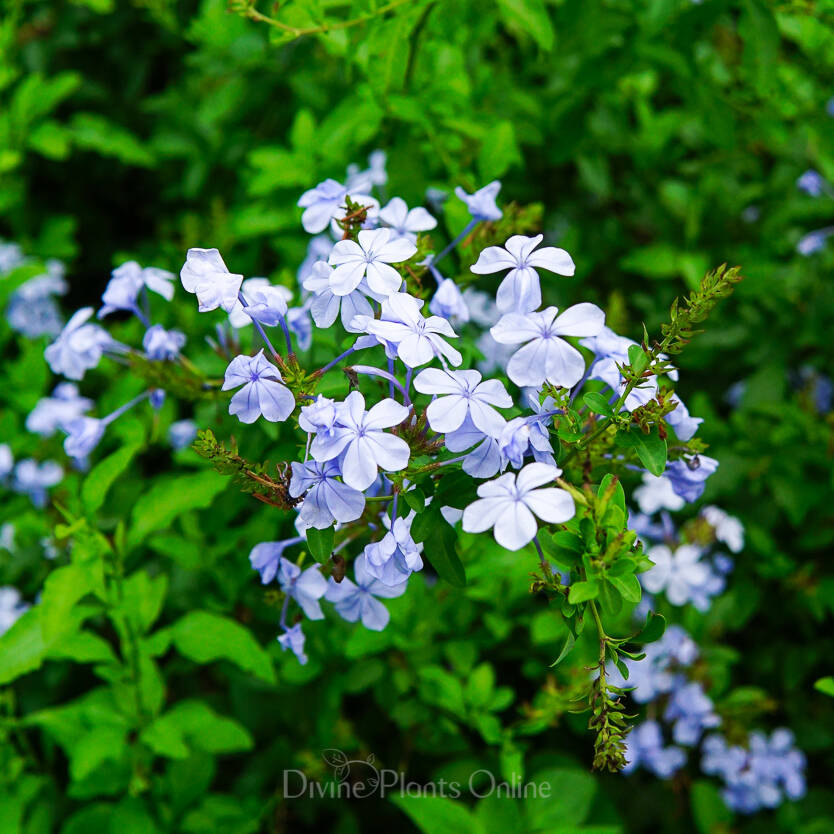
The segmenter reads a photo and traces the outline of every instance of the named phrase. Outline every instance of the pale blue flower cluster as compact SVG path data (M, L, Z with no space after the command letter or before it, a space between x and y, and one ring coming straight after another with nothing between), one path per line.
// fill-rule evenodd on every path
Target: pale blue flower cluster
M785 728L778 728L770 736L758 731L751 733L745 746L732 745L721 735L711 735L704 740L701 767L703 772L719 776L724 783L722 795L727 805L735 811L747 814L768 808L775 808L787 800L801 799L806 793L805 773L806 761L804 754L796 748L793 733Z
M639 576L643 588L653 594L662 593L673 606L691 604L701 612L707 611L715 597L725 590L726 576L733 568L733 559L714 547L723 546L736 555L744 549L744 529L739 521L716 506L704 507L699 515L700 529L699 535L691 541L682 541L669 513L681 509L685 502L672 489L667 479L644 474L644 485L634 491L634 496L642 512L630 515L630 527L638 534L654 567ZM660 512L659 521L651 517Z
M55 259L50 259L44 263L45 271L27 280L11 293L6 311L6 318L11 328L27 338L34 339L45 336L54 337L60 332L63 321L56 297L64 295L69 289L64 277L65 269L63 263ZM18 267L36 263L34 259L27 258L19 245L0 240L0 281Z
M330 178L300 196L301 224L313 236L298 272L297 305L289 288L230 271L217 248L189 248L179 276L183 289L195 296L200 313L222 312L212 345L228 361L221 389L231 393L228 412L244 424L298 422L304 457L291 463L287 489L296 504L298 537L256 545L250 559L265 583L277 579L285 594L280 644L306 660L302 626L286 619L290 599L309 620L322 617L321 598L345 619L376 630L385 627L389 614L379 599L400 596L412 573L423 570L423 547L410 533L416 509L411 484L400 475L419 453L438 467L456 465L477 481L477 498L465 508L438 507L445 521L473 534L491 530L497 543L513 551L537 542L538 525L566 523L576 513L572 496L560 486L549 426L587 383L609 391L613 402L624 385L619 369L633 343L606 328L603 310L586 302L563 309L543 305L542 276L572 276L577 268L566 250L543 244L543 236L512 235L502 246L486 246L470 269L470 281L495 282L494 293L459 285L440 271L445 258L480 225L503 217L497 201L501 186L497 180L470 194L459 188L454 192L470 212L470 220L446 247L434 252L426 235L439 225L429 210L383 194L387 179L384 153L373 153L366 169L349 168L343 183ZM97 318L119 313L135 317L144 327L141 356L148 362L184 363L185 334L153 321L150 304L173 298L174 274L130 261L113 270ZM162 390L147 390L105 417L92 416L93 406L72 383L63 383L37 405L29 418L30 429L46 436L62 429L67 453L82 466L113 421L144 399L157 409L165 396ZM103 358L135 351L114 341L85 307L72 317L45 352L52 371L78 381ZM347 347L318 370L304 369L316 380L332 370L375 381L340 398L298 393L298 355L310 349L314 328L328 330ZM322 540L314 531L341 530L349 524L354 529L340 536L336 551L361 537L363 550L353 561L354 579L326 582L317 566L302 571L283 555L286 549ZM663 477L666 489L683 501L698 493L716 463L703 456L672 461ZM677 398L667 422L682 442L692 437L699 423ZM456 343L460 328L466 328L483 353L478 369L467 367ZM171 446L181 449L193 439L195 427L189 420L170 426ZM653 381L633 392L623 406L629 411L644 405L660 392ZM428 304L408 291L410 274L437 282ZM545 384L563 391L564 399L541 392ZM487 373L502 370L517 389ZM240 346L246 327L252 332L248 351ZM442 201L431 200L432 212L444 211ZM277 348L269 333L283 334ZM344 233L350 221L356 234Z

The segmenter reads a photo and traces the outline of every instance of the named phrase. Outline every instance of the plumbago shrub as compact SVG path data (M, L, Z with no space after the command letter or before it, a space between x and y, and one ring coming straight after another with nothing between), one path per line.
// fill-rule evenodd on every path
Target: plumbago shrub
M340 749L364 751L359 761L427 782L442 778L466 788L437 796L389 790L388 796L423 829L545 830L556 823L618 832L621 810L587 771L647 772L689 796L696 831L728 831L734 817L773 808L805 795L805 759L789 729L761 717L779 707L763 689L730 686L735 654L718 640L735 603L722 604L745 538L742 524L715 505L688 512L719 465L697 435L700 422L678 397L675 359L741 278L738 268L718 267L673 306L659 332L631 340L607 327L604 309L586 300L558 308L559 279L576 271L570 255L537 235L538 206L499 205L500 183L427 195L428 210L385 195L385 155L377 151L342 182L327 179L298 199L310 245L294 288L232 272L217 248L189 248L179 274L129 261L115 268L98 310L83 307L63 323L55 298L66 290L60 264L31 261L11 244L2 249L10 367L0 471L9 493L1 541L13 570L0 595L0 679L3 695L4 809L18 830L99 831L121 824L145 831L284 830L336 812L321 798L305 807L286 774L324 782L334 761L344 781L353 763ZM508 784L534 775L554 791L514 804L481 789L486 763ZM462 201L471 219L457 234L444 206ZM350 709L356 697L375 699L376 722ZM361 805L341 811L354 821L365 816ZM557 722L576 738L563 748ZM231 771L219 758L235 754Z

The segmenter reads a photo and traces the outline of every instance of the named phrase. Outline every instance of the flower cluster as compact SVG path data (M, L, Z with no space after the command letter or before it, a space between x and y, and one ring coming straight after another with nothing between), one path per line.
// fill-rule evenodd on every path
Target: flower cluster
M327 604L342 619L381 631L390 619L384 600L398 598L427 565L451 584L465 583L465 568L458 554L459 534L491 534L499 547L536 554L539 570L531 590L565 597L562 611L575 642L581 620L597 619L601 642L616 656L633 657L603 631L595 605L638 601L641 589L665 591L670 602L704 608L723 585L718 555L705 566L702 540L674 546L665 518L658 523L649 516L698 499L717 464L695 436L700 424L675 392L679 374L669 359L738 278L737 270L710 272L697 292L675 307L660 343L634 342L606 327L604 311L588 301L561 308L547 302L560 276L573 276L578 268L566 250L545 244L519 207L500 208L497 180L472 193L455 189L471 219L445 247L436 247L431 236L447 196L427 195L429 209L382 197L387 180L384 154L374 153L367 169L350 168L344 183L329 178L301 196L302 226L312 236L294 289L232 271L217 248L190 248L178 279L200 312L216 319L206 340L226 367L211 377L185 356L186 332L167 326L164 306L177 293L175 273L129 261L114 269L98 311L83 307L62 326L44 353L52 370L65 378L26 418L29 430L46 438L63 431L65 452L82 469L113 421L144 402L158 410L168 395L192 400L228 397L228 414L246 427L262 422L300 452L273 470L229 450L209 433L198 435L193 448L265 503L294 513L295 536L253 543L249 561L264 583L280 587L279 644L307 663L305 622L324 619ZM694 684L680 685L668 638L633 675L657 679L650 688L666 697L677 744L693 744L715 721L708 698ZM590 696L596 767L621 768L626 727L614 694L619 684L606 684L604 656ZM102 417L77 384L105 358L128 367L143 383L141 392ZM62 474L25 461L14 468L13 484L41 503ZM646 476L635 498L643 511L630 532L621 477L635 471ZM185 418L169 426L170 445L179 450L195 440L197 423ZM677 752L658 748L642 757L659 773L674 769ZM101 323L112 316L131 322L121 333L143 335L113 338ZM645 749L658 740L657 731L642 729ZM636 533L653 546L645 556ZM603 483L592 487L594 469Z
M50 259L43 265L45 270L27 279L10 294L6 312L6 319L13 330L28 338L34 339L44 336L54 337L60 332L63 321L56 297L66 294L68 287L65 277L64 263L56 259ZM17 244L0 241L0 281L18 268L37 264L34 260L25 256L22 249Z
M674 480L666 475L659 477L646 473L641 486L635 490L634 496L641 512L630 516L630 526L638 533L654 566L640 577L643 588L651 594L662 593L673 606L691 604L701 612L708 610L714 597L724 591L727 575L733 568L733 558L715 547L723 547L737 555L744 548L744 531L740 522L717 507L708 506L695 518L678 531L669 512L680 510L687 502L675 489ZM644 598L644 604L651 605L650 598Z

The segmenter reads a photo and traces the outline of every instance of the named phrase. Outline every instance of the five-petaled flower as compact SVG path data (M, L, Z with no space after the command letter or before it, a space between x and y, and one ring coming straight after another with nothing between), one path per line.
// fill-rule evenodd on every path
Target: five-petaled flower
M407 261L417 252L416 246L409 240L395 235L390 228L371 230L363 230L358 233L358 242L348 239L338 241L331 252L328 263L336 268L329 279L331 291L337 295L347 295L356 290L364 278L372 292L385 296L398 292L403 283L403 277L389 264Z
M359 391L352 391L345 401L336 405L336 420L333 430L328 434L318 434L311 445L311 452L317 461L324 462L340 457L342 475L345 484L359 490L365 490L376 480L378 468L388 471L399 471L408 464L410 449L404 440L382 430L401 424L410 411L390 398L384 399L365 412L365 399Z
M511 380L520 386L540 387L545 382L561 387L569 388L579 382L585 370L585 361L581 353L562 338L566 336L593 336L600 332L604 324L604 312L594 304L582 303L570 307L557 317L557 307L549 307L540 312L526 314L510 313L505 315L489 330L496 341L505 344L528 343L513 354L507 365L507 373Z
M282 378L279 370L265 358L262 348L254 357L243 355L235 357L226 369L222 391L242 387L231 399L229 413L237 416L242 423L253 423L260 415L270 422L280 422L286 420L295 408L295 399L290 390L282 384Z
M395 346L397 355L407 366L413 368L427 363L436 357L447 360L456 366L461 364L462 358L459 352L448 344L441 336L456 338L456 334L447 320L439 316L424 317L420 311L424 302L404 293L396 293L383 300L380 320L367 317L357 317L354 326L361 326L364 331Z
M368 571L365 554L358 556L354 563L355 583L345 577L337 584L333 578L329 579L325 599L333 603L338 614L350 623L360 620L367 629L382 631L389 621L390 615L387 609L376 597L389 598L399 597L405 592L407 585L407 578L398 584L387 585L372 576Z
M414 387L420 393L440 395L427 406L426 415L432 430L441 433L451 432L460 428L468 415L476 428L487 434L497 434L502 430L505 420L494 407L509 408L514 404L500 380L482 380L481 374L475 370L446 370L426 368L414 378Z
M463 516L463 528L465 532L479 533L493 527L496 541L508 550L518 550L533 540L537 532L536 516L547 523L562 523L573 517L575 510L573 498L567 491L556 487L540 488L554 481L562 473L559 468L548 464L535 462L527 465L516 474L508 473L480 485L476 491L480 498L465 508Z

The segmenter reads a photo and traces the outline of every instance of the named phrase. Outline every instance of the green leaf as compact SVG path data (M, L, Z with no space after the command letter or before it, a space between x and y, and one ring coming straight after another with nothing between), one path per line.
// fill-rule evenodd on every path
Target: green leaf
M599 591L598 583L594 580L577 582L571 585L568 599L571 604L576 604L597 598Z
M721 796L717 786L706 780L697 780L692 784L691 795L692 816L699 834L721 834L721 832L728 831L733 819L733 813L727 806Z
M465 587L467 579L464 566L456 550L457 546L457 538L453 530L440 515L440 521L434 529L425 540L425 548L423 554L441 578L455 587Z
M208 508L214 499L226 487L226 481L214 472L207 471L198 473L173 477L156 482L151 489L139 498L133 509L127 541L129 547L134 547L141 542L153 531L167 528L176 517L188 511Z
M510 167L521 162L522 158L516 139L514 126L511 121L506 120L497 123L487 131L482 141L478 162L479 170L483 179L487 181L494 178L503 176Z
M530 781L540 785L545 784L550 786L549 796L530 796L524 801L530 831L577 831L576 827L582 824L590 812L596 790L596 781L590 773L574 768L555 768L533 773Z
M0 638L0 685L8 683L25 674L36 669L41 665L46 647L43 640L38 609L34 608L28 611L13 624Z
M499 0L499 8L504 21L513 29L518 28L530 35L537 44L545 51L550 51L553 47L555 39L555 34L544 0Z
M150 167L154 162L154 157L137 138L120 126L95 113L75 113L70 126L75 144L80 148L93 151L101 155L113 157L126 164L144 167Z
M400 794L393 794L392 801L409 816L422 833L430 834L483 834L483 827L466 806L448 798L424 795L418 796L411 796Z
M139 448L138 446L125 446L102 460L92 469L84 480L81 492L82 501L87 511L92 513L99 509L103 504L108 491L118 477L126 470Z
M559 655L555 661L551 665L550 663L551 668L556 666L570 654L575 645L576 639L574 635L569 631L566 637L565 642Z
M618 435L616 441L618 446L634 449L640 461L650 473L656 476L662 475L666 468L667 452L666 440L660 437L656 427L647 435L638 426L632 426L628 433Z
M634 574L629 574L622 576L607 576L608 581L619 593L626 602L635 603L639 603L642 595L642 589L639 581Z
M192 748L212 753L226 753L252 749L254 742L249 732L236 720L218 715L203 701L187 700L179 703L152 723L142 732L141 740L155 752L169 758L186 758Z
M598 392L588 392L583 397L583 401L586 407L595 413L601 414L607 416L613 415L613 409L609 402L609 398Z
M306 539L311 553L318 562L323 564L329 561L333 551L335 536L335 531L333 527L329 527L322 529L317 529L312 527L307 529L306 534Z
M657 641L663 636L666 626L666 622L663 615L650 612L644 625L640 632L634 637L632 642L645 643L652 643Z
M208 663L219 660L227 660L268 683L276 683L276 676L271 659L248 630L233 620L208 612L196 611L184 616L171 627L172 641L180 653L197 663Z
M815 681L814 687L816 690L830 696L834 697L834 676L828 676Z

